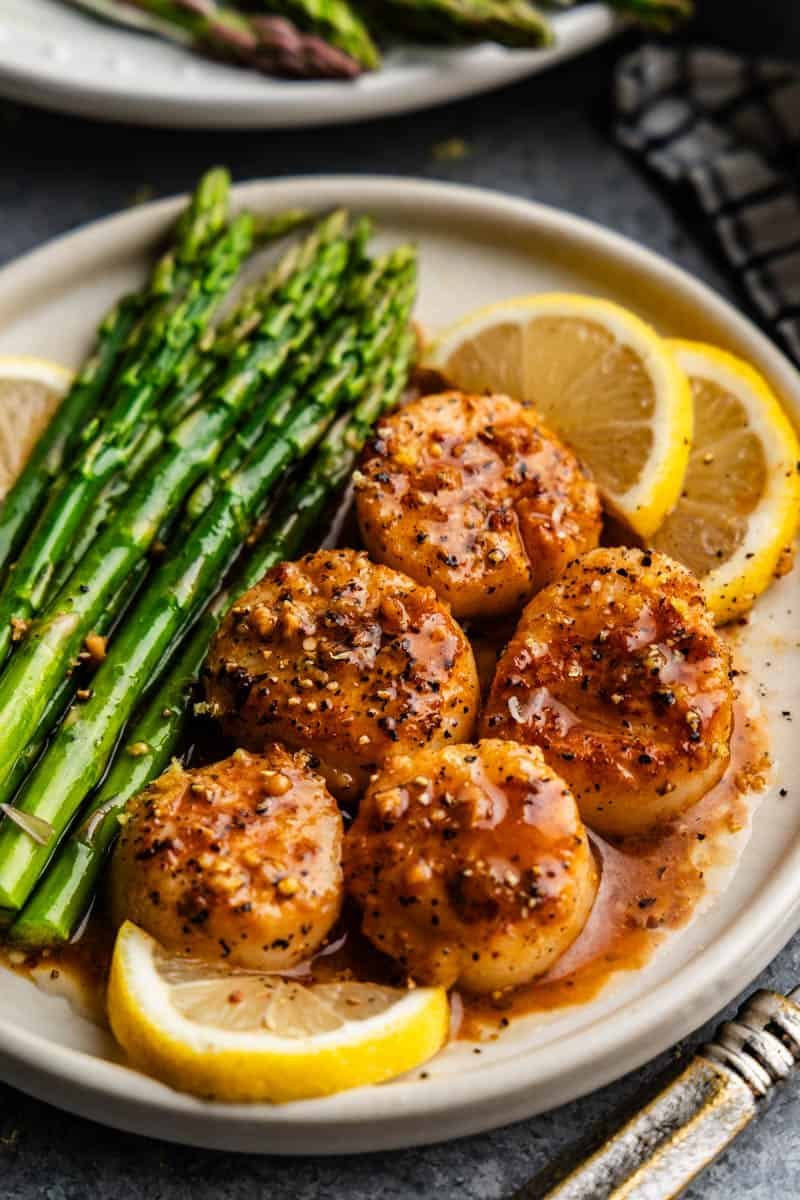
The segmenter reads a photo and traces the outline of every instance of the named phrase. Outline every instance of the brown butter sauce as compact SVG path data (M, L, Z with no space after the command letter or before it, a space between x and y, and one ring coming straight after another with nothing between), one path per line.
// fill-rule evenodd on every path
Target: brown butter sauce
M499 996L482 998L463 996L464 1014L458 1037L478 1041L495 1035L514 1017L592 1001L614 974L643 967L670 932L686 925L700 902L713 888L709 878L715 868L731 867L738 853L730 838L749 825L756 794L765 788L770 765L765 721L740 699L736 702L730 764L719 784L677 820L647 835L609 840L589 834L601 869L598 895L584 930L548 974L530 984Z

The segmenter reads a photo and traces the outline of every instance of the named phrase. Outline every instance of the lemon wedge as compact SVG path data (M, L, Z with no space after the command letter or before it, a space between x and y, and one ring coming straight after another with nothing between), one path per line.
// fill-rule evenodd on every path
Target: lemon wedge
M122 925L115 944L108 991L108 1011L113 1032L135 1066L179 1090L206 1098L234 1102L283 1102L323 1096L346 1089L386 1081L424 1062L439 1050L448 1037L449 1009L446 992L439 987L402 990L353 981L312 984L271 976L225 971L210 964L168 956L150 935L129 922Z
M34 445L57 405L70 386L73 376L71 371L56 363L33 357L0 356L0 498L5 495L24 465Z
M678 500L687 463L692 430L692 409L689 385L668 345L645 322L619 305L589 296L554 293L527 296L500 302L474 312L444 332L429 350L425 361L459 388L471 391L496 390L533 403L549 425L574 449L593 474L608 508L644 538L653 533Z
M713 346L685 341L670 343L681 366L691 381L694 406L694 441L680 502L651 540L653 547L664 551L691 568L702 581L708 602L720 624L747 611L774 576L791 566L791 547L800 514L800 445L789 420L764 378L751 365Z

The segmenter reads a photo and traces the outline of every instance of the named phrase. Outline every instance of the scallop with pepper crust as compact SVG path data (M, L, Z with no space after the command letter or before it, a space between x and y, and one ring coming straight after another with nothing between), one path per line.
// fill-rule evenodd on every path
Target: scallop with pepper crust
M484 735L505 737L539 745L573 788L585 823L607 834L638 833L683 811L718 782L729 761L733 706L729 648L715 629L698 581L688 570L664 555L632 549L597 549L572 563L559 581L538 594L528 606L498 665L482 721Z
M430 584L459 618L487 618L513 611L559 574L569 560L598 544L601 526L601 509L596 486L585 476L577 459L543 424L534 410L502 395L471 395L453 391L421 398L382 420L364 453L356 480L357 513L364 542L374 558L403 571L421 583Z
M364 932L376 946L402 963L417 982L459 986L480 994L526 983L547 970L573 942L586 921L596 893L598 872L571 791L536 748L492 739L391 759L363 798L357 818L345 839L345 886L362 907Z
M213 766L185 771L176 763L132 802L113 858L110 878L112 913L118 925L127 918L143 928L170 951L256 970L286 970L309 956L321 945L338 916L342 899L342 816L320 777L308 768L307 756L272 745L260 756L241 750Z
M313 752L333 793L345 801L360 795L371 775L394 749L411 751L468 739L476 721L479 692L474 656L465 635L433 591L353 550L321 551L275 567L235 604L213 641L204 677L210 707L236 742L256 750L272 739Z

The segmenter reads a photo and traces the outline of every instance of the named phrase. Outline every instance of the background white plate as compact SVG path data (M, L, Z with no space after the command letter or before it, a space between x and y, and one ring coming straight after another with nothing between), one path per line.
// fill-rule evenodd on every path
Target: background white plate
M629 1071L708 1019L760 971L800 924L800 750L795 730L783 710L800 720L799 571L795 571L767 592L742 638L770 720L776 771L734 878L719 901L665 947L646 969L626 975L589 1005L517 1021L477 1058L463 1042L450 1047L428 1067L429 1079L414 1078L316 1101L275 1108L202 1104L120 1065L112 1039L22 978L0 971L0 1076L24 1090L93 1119L150 1135L211 1147L273 1153L331 1153L395 1147L468 1134L551 1108ZM481 304L520 292L556 288L596 292L623 301L654 321L664 332L714 341L750 358L769 376L797 421L800 416L800 379L791 365L745 318L692 278L625 239L558 211L474 189L395 179L331 177L250 184L237 190L240 200L262 208L343 203L369 212L379 221L382 241L413 237L420 243L422 271L418 316L431 329ZM38 353L76 363L86 348L95 317L141 277L147 256L178 205L169 200L107 220L49 245L0 272L0 352Z
M544 69L607 39L620 25L603 4L595 3L552 17L558 43L544 51L517 51L487 44L465 48L402 47L388 53L382 69L351 82L278 81L238 68L213 63L156 38L104 24L53 0L0 0L0 95L96 119L199 128L273 128L339 123L410 111L481 92Z

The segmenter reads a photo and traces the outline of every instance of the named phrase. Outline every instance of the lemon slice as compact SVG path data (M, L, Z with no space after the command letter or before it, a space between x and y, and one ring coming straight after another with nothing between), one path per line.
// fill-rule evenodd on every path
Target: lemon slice
M651 540L653 546L689 566L702 580L708 603L720 624L748 610L773 577L791 565L791 546L800 513L800 445L787 416L762 376L745 362L712 346L679 340L671 343L679 363L691 381L694 404L694 442L679 504Z
M250 973L227 972L206 963L169 957L149 935L128 921L120 929L113 954L107 1005L113 1032L135 1066L180 1090L216 1100L285 1102L316 1097L393 1078L425 1061L439 1050L448 1036L449 1008L445 990L440 988L401 990L353 981L313 984Z
M641 319L616 304L584 295L540 294L500 302L469 315L441 335L426 356L426 364L442 372L456 387L471 391L496 390L533 403L549 425L571 445L592 472L607 506L643 537L651 535L678 500L688 457L692 426L690 386L666 343Z
M24 465L34 445L57 405L70 386L73 376L68 369L56 363L32 357L0 357L0 498L4 496Z

